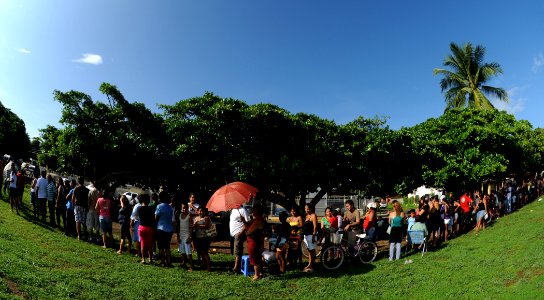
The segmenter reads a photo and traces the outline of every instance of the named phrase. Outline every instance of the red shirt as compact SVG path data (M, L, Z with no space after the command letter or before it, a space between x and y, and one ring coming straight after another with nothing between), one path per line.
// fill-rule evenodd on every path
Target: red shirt
M473 200L467 195L462 195L460 199L460 206L465 213L469 212L470 210L469 203L473 202Z
M25 180L24 175L20 172L22 171L18 171L16 175L17 176L17 180L16 184L17 188L22 189L24 189Z
M106 198L99 198L97 201L97 202L99 209L99 216L106 217L110 218L110 206L111 202L110 199Z
M375 213L372 214L372 219L369 217L371 217L370 215L365 217L363 225L363 227L366 231L367 230L371 228L375 227L376 220L375 219Z
M337 229L338 229L338 220L335 216L331 216L331 218L327 218L328 221L330 225L330 227Z

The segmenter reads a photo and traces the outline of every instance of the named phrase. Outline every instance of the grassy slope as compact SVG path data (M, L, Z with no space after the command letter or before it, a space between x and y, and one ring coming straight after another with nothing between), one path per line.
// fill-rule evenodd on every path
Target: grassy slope
M343 299L380 298L488 298L509 299L514 298L533 299L542 298L544 294L544 235L544 201L532 203L513 215L500 219L494 226L477 235L473 233L451 241L440 250L427 254L410 256L414 263L405 265L403 260L392 263L383 258L371 265L348 265L336 272L317 271L310 275L300 272L290 272L283 276L255 283L244 277L228 275L220 270L209 273L203 271L187 272L178 268L166 269L155 266L141 266L134 257L116 255L112 249L104 250L100 247L65 237L58 231L31 222L10 212L7 202L0 201L0 276L14 281L22 292L35 299L85 298L90 299L120 299L211 298L274 299L339 297ZM216 267L224 269L231 263L233 257L218 254L211 257ZM0 298L16 298L9 293L5 283L0 282Z

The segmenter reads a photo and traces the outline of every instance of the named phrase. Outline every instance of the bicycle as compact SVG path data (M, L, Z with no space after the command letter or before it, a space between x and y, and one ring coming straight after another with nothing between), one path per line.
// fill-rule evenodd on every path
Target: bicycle
M339 268L343 263L345 259L356 258L358 257L361 262L365 264L373 262L377 255L378 249L376 243L370 240L366 239L366 234L356 234L357 238L354 245L350 244L346 239L342 239L339 244L332 244L325 247L321 252L321 262L324 267L329 270L334 270Z

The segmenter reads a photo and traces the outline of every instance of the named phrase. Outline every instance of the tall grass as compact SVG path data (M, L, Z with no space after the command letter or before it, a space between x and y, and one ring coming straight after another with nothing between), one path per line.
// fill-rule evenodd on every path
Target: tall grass
M192 273L180 268L163 268L156 265L140 265L137 258L128 255L118 256L113 249L107 249L66 237L57 230L31 220L24 213L21 217L9 211L9 204L4 199L0 204L0 275L4 280L0 282L0 299L17 299L20 295L14 295L7 287L6 280L12 281L24 295L34 299L203 299L209 298L264 299L314 299L327 298L350 299L416 298L423 299L437 298L444 299L456 298L467 299L538 299L544 296L544 230L544 201L531 203L516 213L500 219L491 227L477 234L472 232L446 243L442 248L424 255L414 255L392 263L382 258L371 265L349 263L335 273L318 268L313 274L292 271L277 277L270 276L259 282L253 282L240 275L228 275L225 271L232 263L233 258L229 255L217 254L211 256L214 268L212 272L196 270ZM405 259L411 259L413 263L404 265ZM23 200L28 207L28 195Z

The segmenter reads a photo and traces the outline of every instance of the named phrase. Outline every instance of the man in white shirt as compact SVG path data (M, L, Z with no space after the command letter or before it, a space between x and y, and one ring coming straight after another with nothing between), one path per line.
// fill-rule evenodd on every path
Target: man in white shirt
M236 273L240 271L241 259L244 249L243 244L246 239L246 235L243 224L242 218L247 221L250 219L248 213L242 205L240 208L231 210L229 225L231 235L234 239L234 248L233 253L235 256L235 264L231 272Z
M36 194L38 199L39 207L39 211L38 215L40 215L43 223L44 222L45 224L46 215L47 193L47 188L48 182L46 178L46 171L45 170L41 171L41 177L37 180L36 187Z

